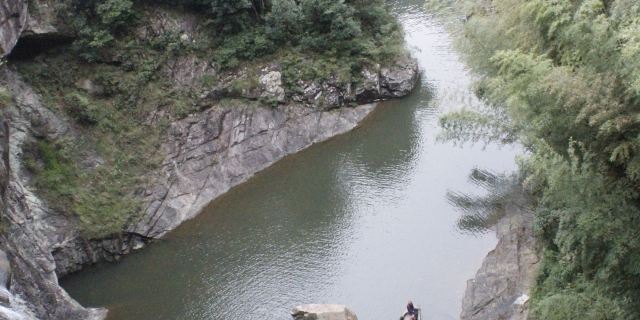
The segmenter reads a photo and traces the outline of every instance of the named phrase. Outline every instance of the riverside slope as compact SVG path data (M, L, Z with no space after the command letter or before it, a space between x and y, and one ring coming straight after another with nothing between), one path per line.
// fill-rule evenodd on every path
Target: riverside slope
M329 84L307 84L311 95L275 108L252 104L242 107L225 107L210 101L204 111L171 123L162 147L166 157L159 171L149 173L152 183L140 194L147 208L138 219L133 220L126 232L109 239L86 239L81 236L77 221L72 215L53 211L31 188L29 172L22 165L23 144L33 136L51 139L73 139L77 134L66 115L54 113L11 65L0 67L0 84L9 90L12 96L12 103L0 111L0 154L0 192L2 228L0 235L0 248L7 256L6 263L0 263L0 277L10 280L0 284L0 319L103 319L106 315L105 309L85 309L70 297L58 284L59 277L101 260L113 261L135 249L139 249L149 240L160 237L186 220L195 216L209 202L285 156L352 129L374 109L376 100L404 96L412 90L418 78L417 63L411 59L400 59L389 67L365 71L365 80L361 88L354 88L353 94L361 105L354 107L334 106L330 108L319 108L307 102L324 94L324 101L341 101L344 93ZM185 59L191 63L175 63L168 77L175 76L175 82L189 82L202 75L202 62ZM282 83L280 72L266 70L264 90L267 94L279 94ZM49 24L35 41L53 41L55 37L48 39L47 34L57 35L56 27ZM0 25L0 31L16 35L15 23ZM37 13L46 15L51 6L41 6ZM0 12L3 17L14 17L16 12ZM90 165L99 165L99 159L90 157ZM2 48L8 50L16 43L7 42ZM47 1L33 1L36 6Z

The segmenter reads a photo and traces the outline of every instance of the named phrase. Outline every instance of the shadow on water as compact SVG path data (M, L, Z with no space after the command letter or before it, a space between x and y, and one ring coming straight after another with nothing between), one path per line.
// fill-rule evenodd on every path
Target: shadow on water
M462 214L457 223L458 228L463 232L475 235L482 234L490 231L498 222L502 218L506 215L508 211L513 211L513 208L525 209L531 202L529 193L523 188L522 177L516 174L509 175L488 170L474 168L469 176L469 181L483 191L481 194L475 193L468 193L456 191L449 191L447 194L448 201Z

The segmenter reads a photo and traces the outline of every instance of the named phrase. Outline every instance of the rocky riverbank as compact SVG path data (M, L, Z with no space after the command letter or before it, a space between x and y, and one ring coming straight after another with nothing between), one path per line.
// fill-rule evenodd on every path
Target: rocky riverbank
M259 171L288 155L352 129L375 108L374 100L405 96L413 89L418 77L417 63L410 58L399 58L394 64L363 71L363 81L358 87L342 87L333 81L300 83L304 89L301 94L284 101L282 75L277 65L267 64L260 69L257 86L231 92L232 83L247 76L242 71L229 75L225 81L212 88L202 88L198 101L200 111L170 122L161 146L164 159L158 169L147 173L150 183L136 195L144 205L144 210L139 216L131 218L126 232L103 239L88 239L82 235L77 218L67 213L51 209L32 187L32 176L23 163L26 142L34 138L75 141L80 134L66 114L57 113L11 64L0 66L0 85L8 90L9 99L2 102L0 140L0 168L1 216L0 249L7 257L0 261L0 306L0 319L100 319L105 317L106 309L84 309L58 285L58 278L101 260L116 261L120 256L141 248L149 241L158 238L199 213L206 204ZM52 23L51 4L46 1L34 1L32 5L40 6L37 15L27 13L27 0L0 7L0 18L11 22L0 25L0 32L3 36L2 56L8 55L16 44L28 39L28 49L43 48L60 39L61 29ZM194 56L181 56L167 62L161 72L178 86L191 86L212 70L210 65ZM160 33L167 28L178 28L190 39L195 24L191 16L164 15L158 10L157 25L146 26L140 36L149 36L148 30ZM90 149L86 149L86 167L99 166L102 160ZM88 79L77 79L81 88L91 94L101 90ZM231 106L220 103L221 97L231 95L242 103ZM263 98L280 103L276 106L261 104ZM149 122L162 117L161 110Z
M540 260L536 252L533 230L533 213L527 209L512 206L505 211L509 212L496 224L495 229L498 240L496 248L487 255L483 262L474 279L468 281L463 303L461 316L461 320L492 320L496 319L527 320L529 294L534 281L538 265Z

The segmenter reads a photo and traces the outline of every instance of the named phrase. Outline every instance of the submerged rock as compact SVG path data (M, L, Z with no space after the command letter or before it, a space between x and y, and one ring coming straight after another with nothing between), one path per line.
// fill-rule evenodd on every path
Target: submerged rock
M355 313L343 305L331 304L308 304L295 307L291 312L292 317L296 320L357 320Z

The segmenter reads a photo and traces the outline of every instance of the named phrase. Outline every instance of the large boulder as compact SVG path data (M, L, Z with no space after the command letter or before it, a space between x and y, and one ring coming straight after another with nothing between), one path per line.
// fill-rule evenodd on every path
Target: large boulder
M387 67L383 67L380 71L380 82L379 86L380 90L380 94L382 98L396 98L408 95L414 88L418 78L418 65L415 59L408 56L397 60L395 63Z
M292 316L295 320L357 320L355 313L343 305L331 304L308 304L295 307L291 312Z

